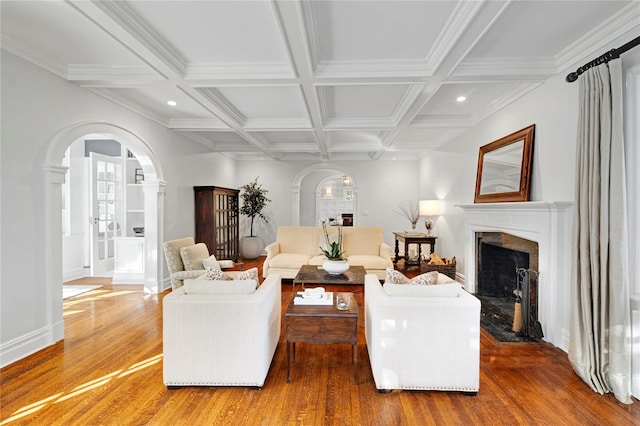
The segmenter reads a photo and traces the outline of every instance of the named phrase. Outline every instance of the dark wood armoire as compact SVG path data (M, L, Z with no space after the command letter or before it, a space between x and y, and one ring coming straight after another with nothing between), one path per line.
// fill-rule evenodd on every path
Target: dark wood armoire
M214 186L195 186L194 190L195 196L195 240L206 244L210 253L215 255L218 260L229 259L238 262L239 254L239 190Z

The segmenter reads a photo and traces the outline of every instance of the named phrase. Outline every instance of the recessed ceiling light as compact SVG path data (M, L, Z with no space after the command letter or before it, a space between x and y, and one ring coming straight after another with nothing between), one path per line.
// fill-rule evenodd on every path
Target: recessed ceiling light
M170 106L176 106L177 104L177 102L173 100L169 100L168 102L167 100L167 104Z
M463 102L467 99L466 98L465 96L460 96L456 98L456 101L459 102Z

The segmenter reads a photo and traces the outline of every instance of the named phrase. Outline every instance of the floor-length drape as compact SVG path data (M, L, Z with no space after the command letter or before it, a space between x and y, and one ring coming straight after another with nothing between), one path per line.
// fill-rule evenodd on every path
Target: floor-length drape
M631 371L629 287L627 269L626 199L624 173L624 151L622 105L622 77L620 60L588 69L580 78L580 106L578 128L576 172L576 201L573 236L572 265L572 292L569 358L576 373L595 391L601 393L612 392L620 402L631 403L630 393Z

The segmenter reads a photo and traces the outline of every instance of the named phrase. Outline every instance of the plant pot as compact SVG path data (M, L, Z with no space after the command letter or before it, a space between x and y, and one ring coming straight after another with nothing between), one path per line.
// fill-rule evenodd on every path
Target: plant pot
M264 248L264 242L260 237L256 236L246 236L241 238L240 243L240 251L242 258L247 259L254 259L258 258L261 254Z
M349 269L349 265L347 261L341 260L337 261L331 260L327 260L323 262L323 269L331 275L339 275L345 273Z

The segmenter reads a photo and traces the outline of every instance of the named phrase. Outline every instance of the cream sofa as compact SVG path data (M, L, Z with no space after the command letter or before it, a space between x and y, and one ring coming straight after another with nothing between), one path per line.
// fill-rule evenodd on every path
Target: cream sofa
M293 279L301 266L306 264L321 265L327 259L320 254L320 247L324 242L324 235L322 226L282 226L277 229L276 241L266 246L265 250L267 255L263 265L263 276L266 277L270 274L275 273L280 274L282 278ZM343 248L350 266L363 266L367 272L376 275L384 280L386 267L394 267L391 258L392 248L384 242L382 228L359 226L355 227L343 227ZM327 227L330 236L338 232L337 227Z
M238 295L226 294L185 294L187 284L174 290L163 298L163 349L164 355L163 378L166 386L237 386L262 387L270 367L281 332L281 277L273 273L251 294ZM226 281L232 285L238 286L238 282Z
M480 300L462 289L459 284L440 274L438 282L450 282L450 284L428 285L395 285L396 295L390 295L391 289L383 287L375 275L365 275L365 332L367 347L376 388L381 392L396 389L458 391L474 394L479 390L480 322Z

